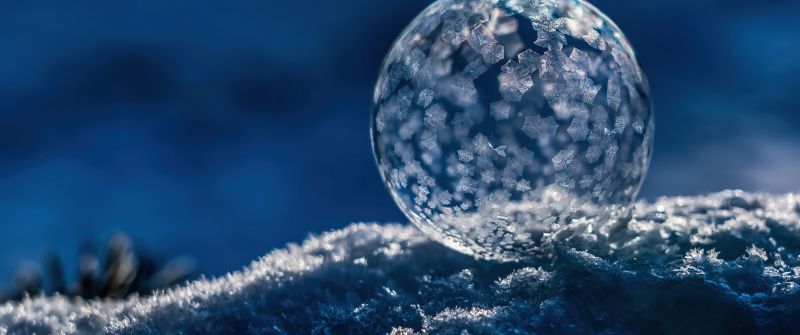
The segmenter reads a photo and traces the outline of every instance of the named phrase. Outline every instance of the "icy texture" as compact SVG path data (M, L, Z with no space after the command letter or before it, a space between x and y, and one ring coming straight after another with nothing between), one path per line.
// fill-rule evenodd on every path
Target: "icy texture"
M37 298L20 303L0 306L0 334L94 334L100 332L123 334L469 334L752 334L796 333L800 323L800 195L764 195L729 191L704 197L665 198L651 204L638 203L633 211L608 221L580 220L566 224L546 235L528 263L494 263L474 259L439 245L410 226L361 224L308 239L305 243L274 251L244 270L213 280L202 280L155 296L119 302L69 301L63 298Z
M372 126L373 146L381 174L394 199L412 222L436 239L457 250L487 259L516 260L530 257L550 225L567 223L582 217L604 215L618 205L627 205L633 200L646 173L651 153L653 126L647 83L631 48L618 28L591 5L579 0L440 0L421 13L396 41L384 63L375 91Z

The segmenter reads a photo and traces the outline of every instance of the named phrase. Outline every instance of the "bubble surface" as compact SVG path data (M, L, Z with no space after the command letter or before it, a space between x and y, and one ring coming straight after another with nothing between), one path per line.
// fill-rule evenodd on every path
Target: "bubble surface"
M575 220L604 215L633 201L645 176L651 155L654 124L647 83L630 45L618 27L589 3L577 0L440 0L423 11L405 30L391 48L382 68L375 90L371 129L374 153L386 186L405 215L429 236L457 250L485 259L516 260L530 257L548 233Z

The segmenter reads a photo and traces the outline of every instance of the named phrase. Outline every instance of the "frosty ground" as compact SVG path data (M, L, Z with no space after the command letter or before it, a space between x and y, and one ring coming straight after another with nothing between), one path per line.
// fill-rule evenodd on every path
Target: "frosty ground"
M580 220L565 224L548 236L531 261L504 264L480 261L447 249L406 225L355 224L272 252L241 271L213 280L202 279L173 290L119 302L69 300L61 297L39 297L0 306L0 334L385 334L525 334L529 333L580 334L768 334L795 333L800 326L800 196L757 194L729 191L706 196L663 198L653 203L638 202L631 213L607 222Z

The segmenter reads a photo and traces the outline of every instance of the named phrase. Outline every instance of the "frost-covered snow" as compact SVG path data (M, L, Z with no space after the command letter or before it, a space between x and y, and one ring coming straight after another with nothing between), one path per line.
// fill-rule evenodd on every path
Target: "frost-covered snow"
M273 251L244 270L213 280L200 280L169 292L120 302L72 301L62 298L38 298L0 306L0 334L92 334L100 332L127 334L376 334L389 333L484 334L555 333L559 334L634 333L677 334L796 333L800 326L800 196L755 194L730 191L702 197L664 198L653 203L638 203L633 213L609 222L576 221L557 229L538 250L536 258L526 263L496 263L481 261L456 253L426 238L413 227L401 225L357 224Z

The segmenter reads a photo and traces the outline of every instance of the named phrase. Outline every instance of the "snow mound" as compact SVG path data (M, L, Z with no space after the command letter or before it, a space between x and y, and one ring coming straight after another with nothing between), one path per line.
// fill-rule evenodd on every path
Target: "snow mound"
M800 196L756 194L728 191L707 196L663 198L653 203L637 203L633 211L608 222L580 220L555 228L530 261L504 264L481 261L456 253L426 238L413 227L400 225L355 224L272 252L243 270L212 280L203 279L174 290L119 302L69 300L62 297L39 297L0 306L0 334L387 334L498 334L521 333L586 334L711 334L794 333L800 326Z

